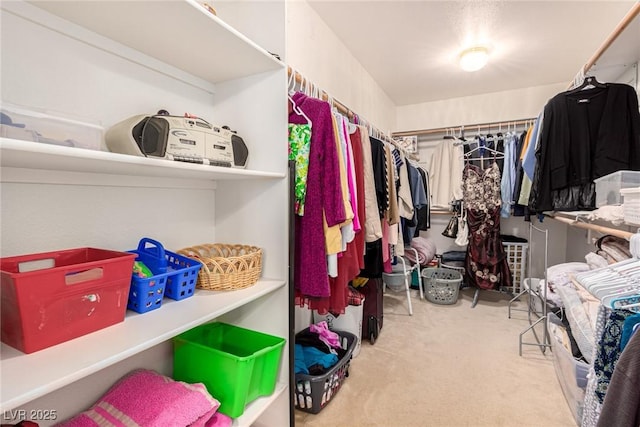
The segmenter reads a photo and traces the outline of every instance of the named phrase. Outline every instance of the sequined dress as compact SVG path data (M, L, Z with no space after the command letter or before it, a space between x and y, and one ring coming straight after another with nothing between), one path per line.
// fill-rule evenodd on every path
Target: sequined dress
M466 281L468 285L484 289L496 289L500 287L510 287L512 283L512 277L500 235L500 218L501 196L500 190L501 174L498 165L494 162L491 166L484 170L477 166L469 163L463 168L463 199L466 212L469 231L469 239L465 264L466 270Z

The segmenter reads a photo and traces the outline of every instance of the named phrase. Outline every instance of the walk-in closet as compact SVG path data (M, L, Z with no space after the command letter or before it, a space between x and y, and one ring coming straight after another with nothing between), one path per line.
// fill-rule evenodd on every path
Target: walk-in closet
M404 427L515 426L640 427L640 28L640 2L632 0L574 2L558 1L144 0L0 1L0 328L0 424L10 426Z

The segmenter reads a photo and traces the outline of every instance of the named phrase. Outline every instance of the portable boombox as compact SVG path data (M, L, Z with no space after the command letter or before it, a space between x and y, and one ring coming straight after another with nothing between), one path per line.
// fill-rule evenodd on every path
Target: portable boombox
M106 131L105 142L110 151L125 154L144 156L150 156L186 162L228 167L245 168L247 163L248 150L242 138L228 128L212 125L204 120L199 118L164 115L137 115L116 124Z

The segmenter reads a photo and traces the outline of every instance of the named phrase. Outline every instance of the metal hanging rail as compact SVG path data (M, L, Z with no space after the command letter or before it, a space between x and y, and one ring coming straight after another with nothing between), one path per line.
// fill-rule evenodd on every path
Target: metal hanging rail
M353 120L356 114L343 104L329 95L328 93L323 90L318 89L313 83L309 82L307 78L297 71L288 66L288 75L291 76L293 72L295 82L298 83L302 88L305 84L309 84L319 92L320 98L332 104L342 114L346 116L349 120Z
M458 130L462 131L467 130L471 131L483 129L495 129L497 130L502 127L507 128L513 126L517 126L533 124L536 118L531 118L527 119L522 119L510 121L495 122L476 124L445 127L438 128L417 130L410 131L392 132L393 137L421 135L444 133Z
M612 44L624 30L633 20L635 17L640 15L640 1L637 1L613 31L583 67L583 73L587 73L591 68L600 58L603 54Z
M570 225L574 227L595 231L600 233L612 235L618 237L629 240L635 233L603 226L586 222L582 222L577 220L559 216L548 216L557 221L565 223Z
M640 1L637 1L622 19L610 34L586 63L586 64L582 66L568 87L568 90L578 86L583 82L584 78L588 75L592 68L623 32L633 21L638 16L640 16Z
M331 96L325 91L319 88L299 72L288 65L287 69L288 75L304 91L307 85L311 85L311 92L316 94L317 98L326 101L336 108L340 113L347 117L350 122L360 124L370 129L370 135L390 143L400 150L409 158L417 161L417 157L414 153L408 152L406 148L371 124L371 123Z

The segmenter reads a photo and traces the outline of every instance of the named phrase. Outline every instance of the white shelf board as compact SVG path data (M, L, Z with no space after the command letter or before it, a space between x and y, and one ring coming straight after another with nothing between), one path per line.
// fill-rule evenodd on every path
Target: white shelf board
M285 173L259 171L194 164L155 158L127 155L123 154L25 141L4 138L0 138L0 166L5 167L73 172L96 173L148 177L156 177L190 179L221 180L229 180L267 178L285 178Z
M623 221L621 222L613 222L613 221L601 218L594 219L590 219L590 216L593 215L595 211L554 211L548 213L551 218L557 217L569 219L577 223L591 224L596 225L605 225L609 227L617 228L621 230L625 230L625 227L636 229L640 227L640 225Z
M165 298L162 305L159 309L142 314L128 311L124 322L109 327L52 347L30 354L25 354L3 343L1 350L0 374L2 378L0 393L0 413L15 408L58 389L152 347L196 326L207 322L284 286L286 282L275 280L261 280L256 285L243 289L232 291L214 291L196 290L194 296L180 301Z
M246 406L244 413L233 421L232 427L251 427L252 425L259 417L288 387L283 383L278 383L274 392L269 396L261 397L255 400Z
M113 0L79 1L31 1L30 3L50 13L87 29L98 34L212 83L216 83L283 68L284 64L261 47L208 11L195 0L151 1L127 1Z

